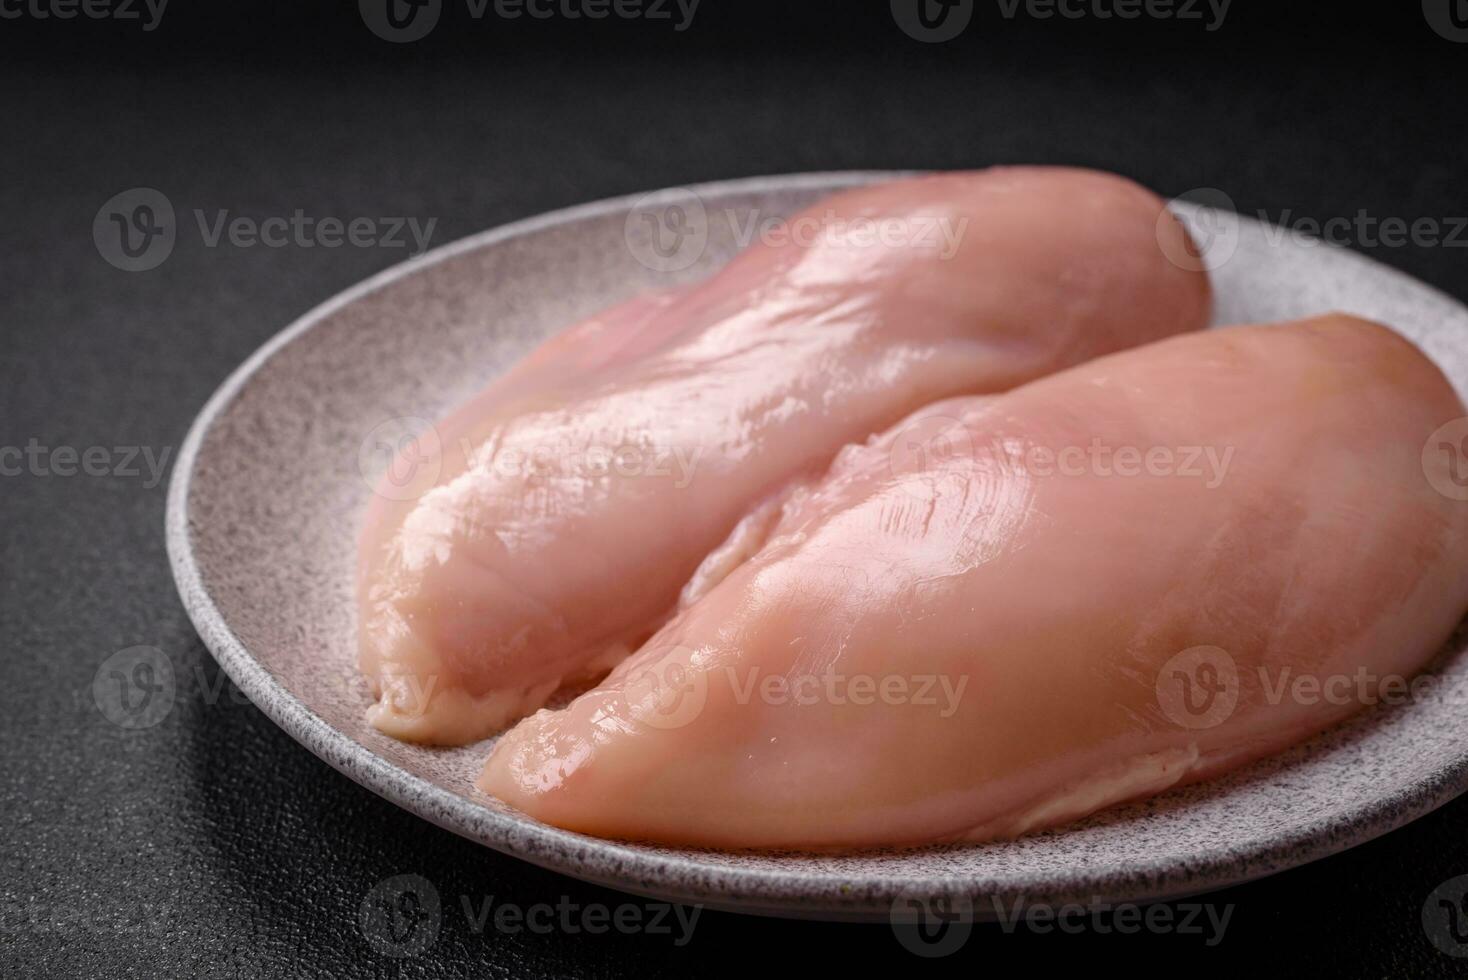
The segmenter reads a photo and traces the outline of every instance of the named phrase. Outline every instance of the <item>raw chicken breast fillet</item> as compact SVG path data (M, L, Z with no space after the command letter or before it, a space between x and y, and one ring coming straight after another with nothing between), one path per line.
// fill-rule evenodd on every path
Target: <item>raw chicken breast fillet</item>
M813 207L785 240L752 246L705 283L677 294L640 298L565 331L435 428L442 458L394 465L369 510L360 550L358 593L361 667L380 696L369 720L393 736L430 743L461 744L488 736L540 706L562 684L591 681L639 646L671 616L683 591L693 599L741 558L792 487L823 472L842 445L862 441L926 403L956 394L1000 391L1091 357L1206 325L1211 300L1205 274L1189 267L1187 235L1156 196L1116 176L1062 168L1017 168L916 178L845 192ZM386 483L403 473L434 476L422 486ZM707 561L738 525L745 531Z
M1234 327L1182 336L1097 360L998 397L955 400L929 407L868 444L842 453L823 482L790 497L763 544L598 686L558 711L540 711L501 738L481 778L481 788L544 822L597 836L716 847L839 848L1012 836L1234 767L1323 730L1412 677L1444 642L1468 605L1468 506L1443 494L1457 461L1428 439L1466 411L1438 369L1393 331L1352 317L1334 315L1281 325Z

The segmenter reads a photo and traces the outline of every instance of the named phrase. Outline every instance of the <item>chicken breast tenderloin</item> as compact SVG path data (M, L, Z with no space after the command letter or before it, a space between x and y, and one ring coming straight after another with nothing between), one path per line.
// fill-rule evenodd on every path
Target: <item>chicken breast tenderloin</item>
M714 847L850 847L1012 836L1234 767L1322 730L1421 669L1468 607L1468 507L1433 490L1448 481L1448 457L1422 451L1431 433L1466 410L1439 371L1409 343L1379 325L1336 315L1282 325L1236 327L1179 337L1086 364L997 397L936 404L867 445L844 452L820 485L791 498L764 545L593 690L559 711L540 711L501 738L481 778L481 788L542 821L592 835Z
M368 512L360 550L358 589L360 663L379 696L369 721L391 735L429 743L460 744L488 736L540 705L562 683L595 678L666 622L686 586L694 597L741 557L737 542L717 560L705 560L737 525L753 536L792 486L823 471L842 445L865 439L923 404L955 394L999 391L1097 355L1206 325L1210 302L1206 276L1186 268L1187 236L1156 196L1116 176L1062 168L1015 168L917 178L842 193L790 221L785 239L752 246L706 283L676 295L641 298L568 330L436 427L441 456L426 468L407 458L390 469ZM428 472L437 477L422 487L403 477Z

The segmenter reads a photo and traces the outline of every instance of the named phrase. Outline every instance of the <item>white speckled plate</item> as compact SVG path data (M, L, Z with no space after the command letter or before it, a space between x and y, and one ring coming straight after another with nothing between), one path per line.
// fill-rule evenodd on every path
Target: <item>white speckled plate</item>
M853 172L709 183L666 199L706 215L708 235L663 258L648 249L632 197L574 208L483 233L388 270L306 314L243 364L206 405L190 432L174 473L167 512L168 547L181 596L201 636L232 679L276 722L331 765L385 797L440 826L544 867L632 892L751 912L834 918L885 918L897 898L966 896L1006 902L1137 901L1188 894L1258 877L1342 850L1406 823L1468 788L1468 730L1455 706L1468 702L1468 662L1458 643L1440 659L1438 697L1370 711L1319 739L1220 780L1107 812L1070 827L1013 842L843 856L723 854L607 842L541 825L476 792L471 783L487 746L435 751L395 742L365 725L366 690L354 671L351 587L355 531L370 489L360 470L382 464L372 445L402 417L435 417L479 388L545 336L586 314L639 291L701 278L736 251L730 216L787 214L831 190L896 175ZM1276 320L1339 308L1392 323L1440 363L1461 391L1468 390L1468 309L1392 269L1339 249L1283 239L1252 220L1227 218L1215 272L1218 322ZM1221 213L1183 206L1194 219Z

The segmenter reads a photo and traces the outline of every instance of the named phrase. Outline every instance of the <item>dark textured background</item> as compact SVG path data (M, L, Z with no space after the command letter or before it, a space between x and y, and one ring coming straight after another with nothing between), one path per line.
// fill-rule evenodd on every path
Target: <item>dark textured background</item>
M1356 215L1445 218L1465 214L1467 46L1434 34L1414 0L1391 4L1394 19L1238 0L1217 32L1196 23L1001 19L992 0L960 40L920 45L896 29L885 2L759 3L705 0L689 31L652 23L470 22L458 2L426 41L394 47L368 34L352 5L279 2L170 8L153 33L120 21L0 19L0 446L145 446L171 455L208 393L253 349L317 301L405 257L405 249L205 248L189 219L162 267L133 275L106 264L92 244L91 221L105 199L134 185L160 188L180 211L229 209L232 214L438 217L434 244L548 209L636 190L724 177L829 168L967 167L1007 161L1068 162L1120 170L1168 194L1211 185L1277 220ZM711 968L1041 970L1103 963L1154 970L1381 976L1464 975L1464 964L1428 944L1421 909L1434 886L1468 870L1468 801L1460 801L1390 836L1323 862L1209 897L1236 906L1224 940L1211 948L1197 935L1039 935L982 927L950 958L918 961L885 928L785 922L705 913L686 947L651 935L474 934L459 896L517 903L630 901L498 856L426 825L329 770L223 684L175 598L162 543L164 489L138 477L1 476L0 891L0 976L658 976ZM93 675L112 652L141 643L164 650L182 681L172 712L156 728L129 732L107 721L92 698ZM359 907L375 883L398 873L427 877L445 901L443 929L429 950L399 961L373 950L358 925ZM1363 249L1467 300L1465 249L1439 246Z

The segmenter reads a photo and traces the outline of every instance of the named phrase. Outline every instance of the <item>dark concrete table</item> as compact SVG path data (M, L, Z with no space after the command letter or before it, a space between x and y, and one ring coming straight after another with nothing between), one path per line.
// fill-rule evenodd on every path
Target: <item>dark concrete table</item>
M1006 161L1069 162L1120 170L1172 195L1198 186L1225 190L1241 210L1285 222L1346 216L1450 219L1468 212L1463 87L1468 50L1406 2L1394 21L1354 22L1346 12L1288 15L1241 2L1215 31L1191 20L1043 19L990 2L957 41L927 45L902 34L884 4L813 3L795 10L708 0L687 30L657 21L471 18L452 1L430 37L393 45L370 35L349 5L262 4L168 9L153 31L126 19L40 19L31 0L0 22L0 331L0 445L29 452L0 457L0 619L4 644L0 707L0 974L7 976L653 976L713 968L1040 970L1113 962L1158 971L1258 971L1383 976L1461 975L1463 964L1430 943L1421 914L1435 886L1468 870L1468 800L1338 857L1205 898L1233 910L1221 943L1189 930L1044 932L979 927L956 955L918 961L884 927L780 922L704 912L686 945L676 934L477 928L485 903L615 908L640 901L542 872L435 830L328 769L230 690L195 636L174 595L161 538L166 469L194 413L231 368L292 318L329 295L405 257L407 248L210 245L205 230L221 216L436 217L435 243L551 208L645 188L750 174L840 168L966 167ZM178 239L166 262L136 274L111 266L93 245L92 218L111 195L138 186L160 189L178 211ZM168 715L150 729L126 730L97 708L92 684L107 657L133 645L155 646L170 658L181 684ZM401 873L427 878L442 899L438 934L415 956L389 957L359 917L375 885ZM1356 246L1466 299L1468 233L1453 243Z

